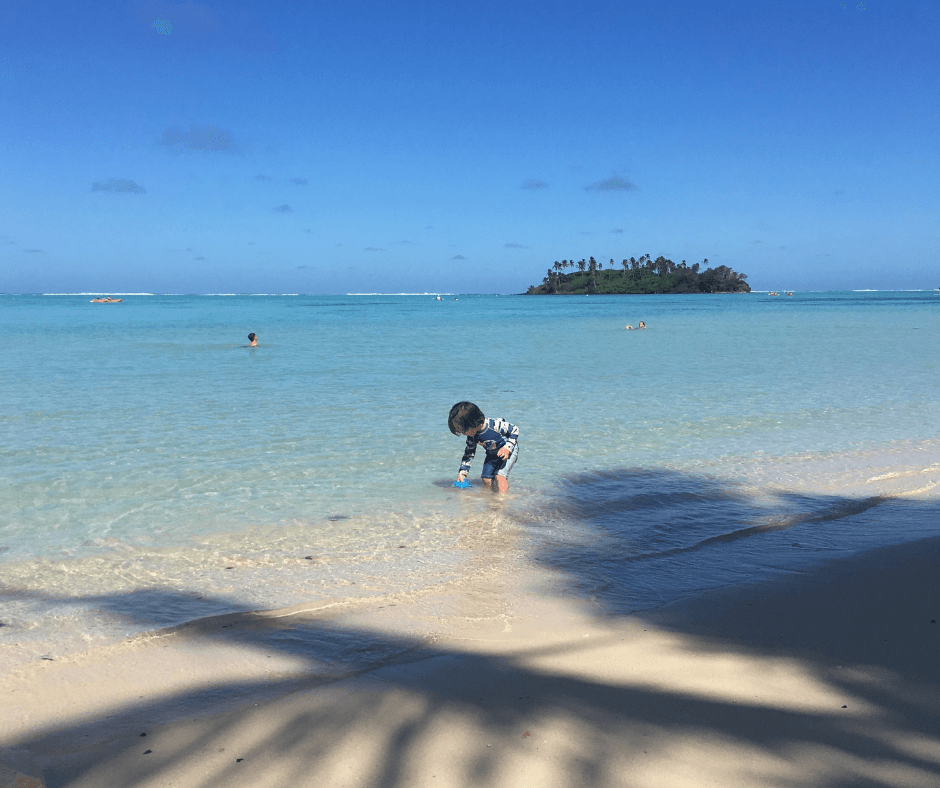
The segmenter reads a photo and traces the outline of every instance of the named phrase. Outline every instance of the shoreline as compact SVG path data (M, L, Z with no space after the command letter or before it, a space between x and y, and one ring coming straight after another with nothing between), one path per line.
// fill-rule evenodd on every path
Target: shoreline
M791 456L727 458L718 475L659 467L573 473L559 479L554 489L530 491L493 509L477 495L463 501L462 509L448 509L439 501L417 518L410 510L398 518L406 527L398 533L388 530L377 543L355 536L340 551L317 542L322 524L276 524L243 532L219 533L220 543L199 535L188 548L115 542L88 556L39 555L0 563L0 590L7 601L1 626L0 676L39 659L71 657L112 644L220 615L276 612L299 604L313 606L338 598L353 608L380 602L387 595L432 593L459 580L465 569L478 563L479 541L490 540L493 527L517 534L509 548L521 562L534 559L570 575L573 593L591 594L606 579L583 565L588 549L600 565L613 557L595 546L608 530L607 513L635 521L652 494L659 500L691 494L698 505L732 499L744 504L728 518L705 513L701 537L690 536L689 519L661 508L644 516L647 531L638 535L621 529L616 547L628 546L616 557L634 583L633 594L612 601L618 613L641 611L726 582L745 582L747 574L798 570L819 560L895 542L940 534L930 510L940 502L940 442L935 438L868 446L841 453L801 452ZM697 566L685 563L641 577L655 559L694 552ZM376 524L393 510L369 518L353 518L354 527ZM676 536L672 544L661 542L661 524Z
M540 571L508 572L498 565L438 595L433 604L404 595L380 608L297 610L287 614L225 617L102 649L67 662L35 664L0 682L7 703L0 735L0 760L22 770L44 769L48 786L243 785L432 785L557 786L842 785L849 782L904 786L935 785L940 774L940 694L935 679L940 666L940 597L940 537L867 551L792 573L717 589L640 614L606 615L583 601L530 592L545 579ZM347 640L363 664L321 664L311 657L311 643ZM395 646L375 665L380 642Z

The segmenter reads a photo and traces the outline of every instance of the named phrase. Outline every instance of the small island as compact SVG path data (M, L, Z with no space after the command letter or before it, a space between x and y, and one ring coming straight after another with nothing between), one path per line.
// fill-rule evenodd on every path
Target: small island
M727 266L708 267L708 258L689 267L684 260L678 265L662 256L654 260L647 254L638 258L624 259L618 267L612 258L606 268L592 257L588 260L555 262L539 285L529 286L526 295L631 294L739 293L750 293L746 275L734 271ZM565 274L568 268L577 269Z

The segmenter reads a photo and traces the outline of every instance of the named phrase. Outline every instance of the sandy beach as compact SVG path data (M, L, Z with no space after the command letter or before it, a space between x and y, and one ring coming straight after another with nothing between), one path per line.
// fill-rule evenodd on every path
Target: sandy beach
M208 619L64 660L31 663L0 682L4 703L0 734L1 784L61 786L382 786L598 786L937 786L940 780L940 538L877 550L763 582L727 587L640 615L611 617L546 593L528 593L538 578L494 569L486 579L448 589L435 598L386 600L382 606L306 608ZM326 665L291 644L298 632L346 641L359 658Z

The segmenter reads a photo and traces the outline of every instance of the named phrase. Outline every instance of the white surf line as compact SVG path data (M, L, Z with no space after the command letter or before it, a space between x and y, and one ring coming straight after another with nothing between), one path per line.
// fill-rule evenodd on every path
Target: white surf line
M873 477L865 481L869 483L895 478L899 478L901 474L897 472L888 473Z
M356 607L373 605L379 602L406 601L444 590L454 582L460 582L460 578L448 580L411 592L338 599L333 601L313 602L300 603L294 606L266 611L248 611L225 613L195 619L165 628L143 632L124 639L125 643L155 640L174 635L183 635L189 632L205 634L218 628L228 628L243 622L249 625L307 613L316 613L339 607Z
M869 483L891 479L895 479L905 477L910 477L921 474L934 473L940 471L940 464L934 464L920 470L912 470L901 472L891 472L887 473L867 479L865 483Z
M940 481L935 481L924 487L896 494L894 497L898 497L915 495L927 492L940 486Z

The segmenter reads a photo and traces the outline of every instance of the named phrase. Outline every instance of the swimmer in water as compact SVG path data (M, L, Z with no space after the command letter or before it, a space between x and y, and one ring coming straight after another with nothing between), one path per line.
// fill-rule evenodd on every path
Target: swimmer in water
M247 347L258 347L257 337L255 333L250 333L248 336L250 343Z
M638 329L644 329L647 327L646 326L644 321L640 321L638 325Z

